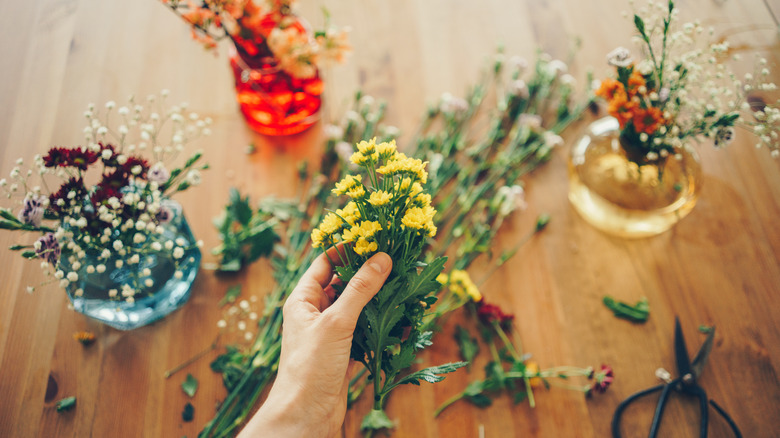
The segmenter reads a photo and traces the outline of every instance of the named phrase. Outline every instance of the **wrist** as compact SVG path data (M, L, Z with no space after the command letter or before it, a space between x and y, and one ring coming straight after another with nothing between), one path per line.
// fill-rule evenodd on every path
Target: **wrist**
M305 406L303 395L299 393L300 386L280 385L277 380L264 403L242 431L238 438L248 438L270 436L285 438L311 437L326 436L326 432L322 427L322 423L311 415L301 410L301 406Z

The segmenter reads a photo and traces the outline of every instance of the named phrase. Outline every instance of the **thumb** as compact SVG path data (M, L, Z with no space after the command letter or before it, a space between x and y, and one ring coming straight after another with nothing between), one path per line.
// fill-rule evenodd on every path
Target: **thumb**
M390 273L392 265L392 259L385 253L380 252L369 258L348 283L343 292L333 304L326 310L339 315L341 320L350 325L350 331L354 329L361 311L365 306L381 288Z

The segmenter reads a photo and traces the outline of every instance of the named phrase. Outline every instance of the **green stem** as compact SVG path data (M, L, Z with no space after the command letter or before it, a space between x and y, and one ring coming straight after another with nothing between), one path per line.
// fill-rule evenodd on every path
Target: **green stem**
M508 338L498 322L493 320L492 324L496 332L512 356L516 361L520 362L523 360L515 349L513 344Z
M448 407L461 399L465 396L465 392L460 392L462 393L457 394L446 401L438 408L436 410L434 413L434 417L438 417L441 412Z

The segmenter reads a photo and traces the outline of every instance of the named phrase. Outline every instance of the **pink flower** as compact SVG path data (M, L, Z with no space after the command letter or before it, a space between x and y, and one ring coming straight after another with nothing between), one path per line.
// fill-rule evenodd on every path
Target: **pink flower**
M603 393L606 391L614 379L613 369L610 366L602 364L599 372L592 374L595 380L591 389L597 391L595 392Z

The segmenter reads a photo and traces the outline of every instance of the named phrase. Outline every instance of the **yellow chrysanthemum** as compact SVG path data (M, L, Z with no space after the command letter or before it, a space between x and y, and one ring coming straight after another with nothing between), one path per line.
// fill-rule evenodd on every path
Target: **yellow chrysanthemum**
M352 242L361 239L366 239L373 238L376 233L383 229L378 221L364 221L357 225L353 226L342 234L342 240L346 242Z
M356 145L359 152L364 155L369 156L377 153L376 137L375 137L368 141L361 141Z
M373 252L377 251L378 247L377 242L370 242L363 238L359 238L354 247L355 253L359 255L364 255Z
M380 159L384 159L387 160L392 159L396 156L397 150L396 143L394 139L389 142L383 142L375 146Z
M374 138L369 141L362 141L356 144L358 151L352 154L349 161L359 166L367 167L378 162L380 155L377 150L376 139Z
M397 153L392 160L390 160L383 166L377 169L376 172L383 175L408 174L413 174L420 183L426 183L428 174L425 170L426 163L418 159L408 157L402 153Z
M322 221L319 228L323 234L331 235L341 230L343 223L341 219L336 214L332 213L328 213Z
M381 206L385 205L391 201L393 194L389 192L381 191L376 191L372 193L369 197L369 203L374 206Z
M412 207L407 210L402 219L402 224L407 227L413 229L423 229L429 220L425 213L423 209L418 207Z
M337 195L342 195L347 194L347 192L356 188L357 187L362 187L362 175L347 175L341 181L337 182L335 188L331 191Z
M346 190L346 195L353 199L357 199L361 198L365 196L366 192L363 186L361 185L357 185L352 188L347 191Z
M422 193L423 189L420 183L416 182L412 184L412 187L410 193L409 192L410 197L414 197L421 193Z
M416 196L412 202L414 206L422 207L429 206L431 203L432 198L429 194L423 193L421 193ZM421 186L420 189L422 189Z
M449 280L449 276L448 275L444 273L441 273L437 276L436 281L443 285L445 285L447 284Z
M378 231L382 230L381 224L377 221L362 221L359 228L361 237L369 238L374 236Z
M312 231L311 235L312 245L313 248L318 248L323 246L323 240L325 236L325 235L320 229L316 228Z
M350 226L354 225L361 217L360 212L357 205L354 201L350 201L343 209L336 210L336 214L345 220Z
M432 220L431 220L424 226L424 230L426 230L429 237L435 237L436 234L438 229L437 228L434 224Z
M466 296L474 302L478 302L482 300L482 296L477 287L473 282L467 272L463 270L453 270L450 274L450 279L449 288L454 293L462 296Z

